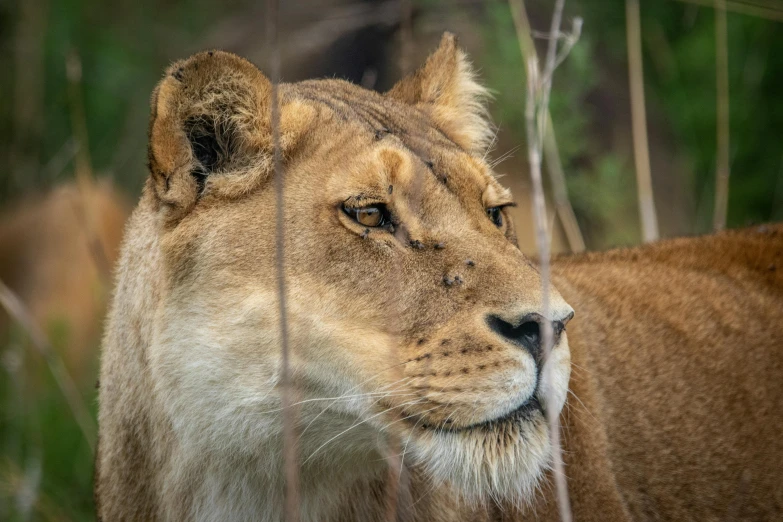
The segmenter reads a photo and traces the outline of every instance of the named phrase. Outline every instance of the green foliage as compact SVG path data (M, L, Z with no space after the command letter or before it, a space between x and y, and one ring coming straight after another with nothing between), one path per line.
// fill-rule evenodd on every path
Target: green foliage
M595 47L592 34L586 33L572 50L568 58L557 70L550 102L550 109L555 125L559 150L566 174L572 203L589 245L594 248L609 245L638 243L638 228L632 220L617 218L635 212L635 196L632 173L626 168L627 160L615 153L597 157L595 152L600 146L589 129L600 115L593 114L586 100L589 94L599 86ZM521 52L508 6L504 3L494 3L490 6L484 32L486 49L482 61L488 83L497 93L492 109L494 118L505 132L510 132L518 142L525 142L524 102L526 79ZM543 50L539 48L540 57Z
M783 81L783 41L777 36L781 26L773 22L750 17L729 14L728 21L731 149L730 154L732 176L730 180L728 226L739 226L783 217L783 200L775 193L783 172L783 156L781 152L779 132L783 123L783 106L779 101L779 89ZM646 12L644 30L663 34L670 48L646 45L649 67L650 102L664 109L671 129L693 165L693 190L707 200L698 205L697 230L707 231L711 223L716 151L715 25L712 10L700 9L688 18L687 7L678 6L681 17L675 17L666 25L667 19L658 17L656 12Z
M37 167L26 179L19 180L8 174L0 177L0 201L16 196L23 191L72 179L73 171L69 166L53 171L45 167L64 150L72 135L71 111L74 102L69 96L66 66L67 55L74 53L81 61L81 89L87 123L90 155L95 173L112 175L120 186L135 194L139 191L146 174L146 138L149 109L149 96L162 71L168 63L196 50L215 27L215 21L251 4L247 1L208 2L204 0L177 2L145 0L108 2L97 0L60 0L54 1L28 0L42 6L44 76L36 80L44 85L42 130L32 158ZM7 144L14 142L13 96L0 96L0 143L0 169L9 174L16 165ZM24 31L20 23L21 8L0 8L0 25L4 20L17 22L0 39L3 49L15 49L14 31ZM0 93L14 93L17 75L12 74L0 79ZM7 52L9 65L13 65L13 52Z
M585 20L582 38L555 74L550 106L571 199L590 248L638 243L639 235L629 121L625 124L625 147L618 146L617 128L612 129L612 113L628 112L625 13L623 1L586 0L569 8L563 28L567 29L569 16L582 16ZM696 232L709 232L712 220L716 156L715 31L713 10L670 2L647 2L641 6L648 128L670 139L651 143L652 152L675 157L687 166L684 199L693 202L692 221L686 229ZM779 85L783 85L783 40L774 36L780 25L773 22L729 13L728 21L731 140L731 169L728 226L735 227L758 221L783 219L783 159L779 133L783 125L783 107L778 98ZM485 52L481 60L490 86L498 93L493 110L494 119L519 142L524 142L524 67L507 3L491 3L485 25ZM537 29L548 28L551 4L534 2L528 5ZM654 171L653 176L670 177L676 173ZM667 199L668 194L656 194L659 201Z
M587 175L573 176L568 181L571 201L575 212L582 217L582 227L585 232L585 239L588 244L600 246L629 245L639 243L639 230L635 223L638 213L634 178L628 175L629 170L626 162L621 161L613 155L606 155L599 159ZM632 216L631 223L618 223L618 216Z
M0 432L0 520L19 521L60 520L85 521L94 520L92 494L93 456L62 394L44 361L31 346L25 334L18 328L12 327L7 338L0 346ZM67 338L67 329L61 321L51 327L48 333L55 347L64 346ZM95 389L87 381L80 384L83 399L95 415ZM92 376L96 375L94 369L83 373Z

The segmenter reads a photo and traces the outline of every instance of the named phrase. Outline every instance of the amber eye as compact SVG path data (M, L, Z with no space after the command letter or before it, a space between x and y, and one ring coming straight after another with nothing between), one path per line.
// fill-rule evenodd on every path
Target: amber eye
M390 217L384 205L375 205L373 206L361 207L359 208L343 207L343 210L358 223L367 227L381 227L390 223Z
M376 227L380 225L383 219L380 209L376 207L368 207L366 208L356 209L355 218L357 222L365 226L372 227Z
M498 227L503 227L503 217L501 207L491 207L486 209L486 212L490 220Z

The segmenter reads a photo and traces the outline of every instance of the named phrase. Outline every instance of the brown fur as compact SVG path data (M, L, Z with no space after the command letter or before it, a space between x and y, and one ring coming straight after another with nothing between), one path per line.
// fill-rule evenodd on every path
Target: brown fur
M280 144L284 177L285 275L291 372L302 403L297 407L301 505L303 520L378 520L396 512L397 520L488 520L531 515L550 518L556 513L544 469L550 447L541 409L507 418L508 413L534 398L557 411L565 399L571 360L573 393L564 412L566 462L577 520L684 519L732 514L731 490L749 514L773 519L781 507L771 471L782 464L779 433L781 306L780 276L768 267L780 263L781 227L761 236L749 232L671 242L629 251L564 259L554 263L555 284L578 310L569 335L561 334L544 373L535 350L514 343L488 320L492 314L513 323L541 312L541 282L534 266L519 252L507 213L500 228L487 218L486 209L511 202L481 157L488 130L479 87L452 36L447 36L422 69L383 96L340 81L324 80L280 85ZM153 95L150 140L150 178L128 228L102 359L96 497L103 520L280 519L283 493L279 397L281 340L276 262L276 210L269 81L250 64L228 53L209 52L172 65ZM341 207L384 202L396 216L393 227L369 230L352 220ZM552 319L567 323L572 308L552 289ZM323 398L388 391L387 395L323 405ZM403 453L401 472L387 466L384 458Z
M24 199L0 216L0 279L18 294L36 322L48 333L54 333L53 341L71 374L79 380L95 369L91 364L95 359L99 337L99 324L108 299L108 285L111 269L117 257L125 220L130 211L128 203L109 182L104 181L81 190L73 185L62 185L46 195ZM0 337L6 334L9 318L0 310ZM88 215L92 216L92 226L88 225Z
M578 313L568 327L573 363L570 398L564 414L565 457L575 520L780 520L783 515L783 488L779 479L783 463L782 417L783 397L783 272L783 225L767 225L705 237L670 240L643 247L561 258L554 263L554 283ZM557 520L552 494L540 497L533 510L542 520Z

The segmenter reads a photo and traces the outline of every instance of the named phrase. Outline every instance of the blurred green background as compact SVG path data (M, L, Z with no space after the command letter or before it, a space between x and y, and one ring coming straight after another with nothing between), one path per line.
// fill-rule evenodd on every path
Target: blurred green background
M100 323L110 283L107 267L115 255L123 218L139 194L145 175L148 97L166 64L203 48L223 48L248 57L264 69L266 61L264 1L12 0L0 3L0 48L6 72L0 79L0 279L21 296L73 376L94 415ZM497 168L522 204L516 217L524 250L533 251L529 212L523 112L525 79L519 47L506 1L293 0L281 3L280 28L284 81L335 75L382 91L423 59L446 29L457 33L495 97L490 110L500 128L494 157L510 154ZM584 0L566 4L565 26L575 15L584 18L582 38L555 74L551 110L571 201L589 250L640 243L630 118L625 9L623 0ZM715 17L712 7L670 0L641 1L642 40L653 186L662 236L709 232L712 224L716 163ZM0 520L92 520L92 454L44 361L32 348L27 333L0 311ZM730 97L731 172L728 215L729 227L783 219L783 99L783 4L772 0L729 2L727 33ZM95 204L92 219L63 218L59 197L79 203L86 192L67 188L80 170L86 178L101 179L105 197ZM73 231L86 223L97 230L105 259L75 251ZM526 2L534 30L547 30L552 2ZM555 250L567 250L560 230L555 229ZM732 7L758 6L738 13ZM65 291L65 278L77 289Z

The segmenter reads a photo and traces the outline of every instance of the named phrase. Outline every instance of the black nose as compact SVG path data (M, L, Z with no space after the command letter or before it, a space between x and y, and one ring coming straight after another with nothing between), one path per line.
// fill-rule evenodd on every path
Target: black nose
M506 340L527 350L537 361L541 359L542 353L542 339L541 325L544 319L541 315L533 313L524 316L513 323L507 321L496 315L488 315L487 322L491 330ZM564 329L564 323L560 321L552 321L553 345L557 343L561 334Z

